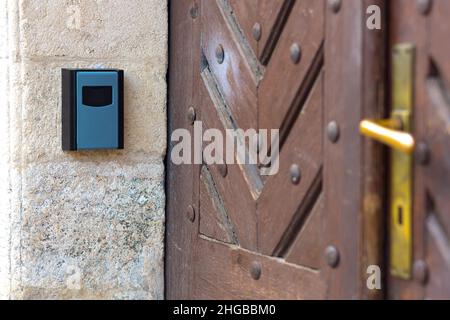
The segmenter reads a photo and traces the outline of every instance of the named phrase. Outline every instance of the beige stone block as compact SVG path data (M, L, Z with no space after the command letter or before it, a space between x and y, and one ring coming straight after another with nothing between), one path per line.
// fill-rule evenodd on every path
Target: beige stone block
M23 163L52 161L70 159L74 160L110 157L126 157L134 154L149 155L162 157L165 153L166 143L166 82L165 78L166 70L159 59L144 61L140 63L103 63L102 66L109 68L121 68L125 70L125 150L121 151L77 153L71 152L63 152L61 148L61 68L65 67L76 68L87 68L94 67L98 63L80 62L39 62L27 61L23 66L23 80L21 125L22 139L22 153Z
M0 300L9 299L10 265L9 249L10 243L10 215L11 209L10 205L11 195L10 191L11 187L9 179L9 139L9 120L8 99L0 98L0 185ZM8 59L0 59L0 97L8 97Z
M71 57L79 59L88 58L109 58L118 59L125 58L166 57L167 45L167 1L155 0L61 0L20 0L21 22L22 47L25 57L46 57L50 56L63 57Z
M13 232L21 232L20 243L14 246L20 249L12 251L12 257L18 264L14 270L15 285L13 289L13 297L28 299L38 298L43 299L57 298L71 299L75 298L96 299L163 299L163 256L164 234L164 171L162 163L157 159L148 159L148 163L137 163L121 164L113 161L98 163L93 162L32 164L23 171L23 190L22 214L14 219L21 221L14 226Z
M8 45L7 47L8 39L8 30L7 9L7 1L3 0L4 1L0 1L0 59L4 58L8 56ZM0 77L2 77L1 74Z

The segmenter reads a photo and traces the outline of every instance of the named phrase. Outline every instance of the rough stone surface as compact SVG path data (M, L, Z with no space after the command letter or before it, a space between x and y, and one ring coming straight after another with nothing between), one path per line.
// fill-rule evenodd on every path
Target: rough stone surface
M10 260L9 253L10 247L9 243L10 237L10 204L9 193L10 188L9 179L9 130L8 111L9 107L7 98L9 90L9 78L8 74L9 70L8 47L8 30L6 2L2 1L0 4L0 144L3 148L0 148L0 299L6 299L9 297L10 285Z
M146 164L141 162L137 163L119 164L115 162L92 163L88 162L78 163L68 162L31 165L24 170L23 179L24 196L21 228L22 234L20 248L22 259L28 263L21 265L17 273L21 287L17 293L27 299L32 298L74 297L78 298L93 295L97 298L162 298L160 289L162 285L160 276L163 271L162 258L164 211L164 201L160 198L164 190L162 175L162 165L156 165L153 160ZM52 287L51 291L41 290ZM53 290L58 290L56 296Z
M167 6L166 1L156 0L130 0L126 1L118 0L20 0L21 17L21 33L23 38L22 47L25 55L29 57L41 57L54 56L58 57L95 58L100 57L114 59L141 58L159 56L164 52L167 36L166 24Z
M5 58L7 57L8 47L7 42L8 38L7 27L8 29L7 20L7 10L6 1L1 1L0 4L0 55L0 59Z
M6 0L0 2L0 117L0 218L0 299L162 299L164 295L164 165L166 137L167 5L166 1L151 0ZM111 67L125 69L125 151L63 152L61 148L61 71L62 67L69 68Z

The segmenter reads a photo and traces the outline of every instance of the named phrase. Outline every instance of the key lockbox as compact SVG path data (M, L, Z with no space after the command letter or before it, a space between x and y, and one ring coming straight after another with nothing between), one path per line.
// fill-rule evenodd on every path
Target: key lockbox
M84 150L124 149L124 129L123 76L123 70L108 70L62 69L62 148L67 151Z

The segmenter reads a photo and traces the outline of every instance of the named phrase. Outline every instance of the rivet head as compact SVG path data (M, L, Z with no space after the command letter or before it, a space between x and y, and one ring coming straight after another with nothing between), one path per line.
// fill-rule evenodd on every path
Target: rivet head
M330 9L333 13L336 13L340 11L341 5L342 4L341 0L328 0L328 5Z
M252 29L252 33L253 37L256 41L259 41L261 39L262 29L261 24L259 23L255 23Z
M293 43L290 49L290 55L292 63L297 64L300 62L301 58L301 48L299 44L297 43Z
M222 64L224 62L225 54L224 49L222 45L218 45L215 52L216 59L217 63Z
M415 280L421 284L426 284L428 280L428 268L426 262L422 260L417 260L419 261L415 261L413 267L413 276Z
M290 172L289 172L292 184L297 185L300 183L301 179L301 174L299 166L295 164L293 164L290 168Z
M195 210L193 206L191 205L189 205L186 211L186 215L189 221L193 223L195 220Z
M187 117L188 121L193 125L196 120L196 111L194 107L189 107L187 113Z
M224 164L217 164L217 168L221 176L224 178L226 177L228 173L228 169L226 164L222 163Z
M327 135L329 139L332 143L337 143L340 137L340 130L339 126L336 121L333 121L329 123L327 127Z
M417 0L417 5L420 13L424 15L427 15L431 10L432 4L432 0Z
M340 257L339 251L338 251L336 247L332 246L328 246L325 251L325 258L327 263L331 268L335 268L339 265Z
M262 272L262 268L260 263L256 261L253 261L250 268L250 273L251 277L255 280L259 280L261 277Z
M198 4L196 3L194 3L191 8L190 11L190 15L192 19L196 19L198 16Z
M430 151L427 144L423 142L421 142L417 145L415 153L416 159L419 164L423 166L427 166L430 162Z

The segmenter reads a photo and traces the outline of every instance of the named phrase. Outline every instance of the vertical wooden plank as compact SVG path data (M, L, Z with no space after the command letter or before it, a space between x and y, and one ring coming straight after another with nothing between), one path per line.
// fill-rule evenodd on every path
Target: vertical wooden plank
M367 267L374 265L379 266L384 274L388 271L384 256L384 241L387 230L385 223L385 218L387 194L385 190L387 174L385 148L377 142L370 139L363 139L362 150L362 181L363 192L362 196L361 225L361 258L360 271L362 278L360 282L360 297L364 299L383 299L386 286L382 283L382 290L372 290L367 287ZM362 113L364 119L384 119L387 114L386 94L387 88L387 65L386 61L387 51L387 13L386 0L364 0L364 10L373 4L381 8L382 30L370 30L364 27L363 38L363 80Z
M339 299L343 298L354 299L358 298L358 294L361 276L359 263L360 237L360 220L362 180L361 171L362 146L358 128L362 116L363 92L363 36L365 25L364 15L365 10L363 1L343 1L337 13L330 4L326 8L325 75L325 125L335 122L339 127L339 138L334 144L327 129L324 144L324 192L325 200L324 227L325 247L330 246L336 247L340 256L338 265L334 268L324 262L323 270L326 274L328 285L328 299Z
M191 288L194 265L192 260L198 226L198 216L193 223L189 220L188 209L190 205L198 212L197 196L198 178L198 170L197 166L188 165L174 166L170 160L170 154L174 144L169 142L166 164L167 168L166 185L167 194L166 227L166 265L165 269L166 299L188 299L191 295ZM196 106L195 95L198 76L200 68L199 63L200 55L199 50L200 46L199 37L199 19L196 13L200 12L200 5L198 1L179 0L170 2L170 37L169 98L168 121L169 139L174 130L180 128L186 128L192 133L193 129L187 117L188 108Z
M356 2L343 1L339 12L334 12L329 6L327 10L325 52L326 83L325 88L325 124L336 123L339 127L339 139L335 144L326 135L324 164L325 215L324 222L325 234L329 235L326 243L336 247L340 254L340 262L336 269L325 266L329 279L329 298L350 298L379 299L383 297L384 290L368 290L366 283L368 266L377 265L385 272L384 252L384 235L386 231L384 227L385 171L385 157L383 147L375 142L362 138L359 134L359 122L364 118L380 119L385 117L385 105L386 67L385 63L387 26L384 20L381 30L369 30L366 25L367 18L366 11L370 5L377 5L386 14L386 0Z

